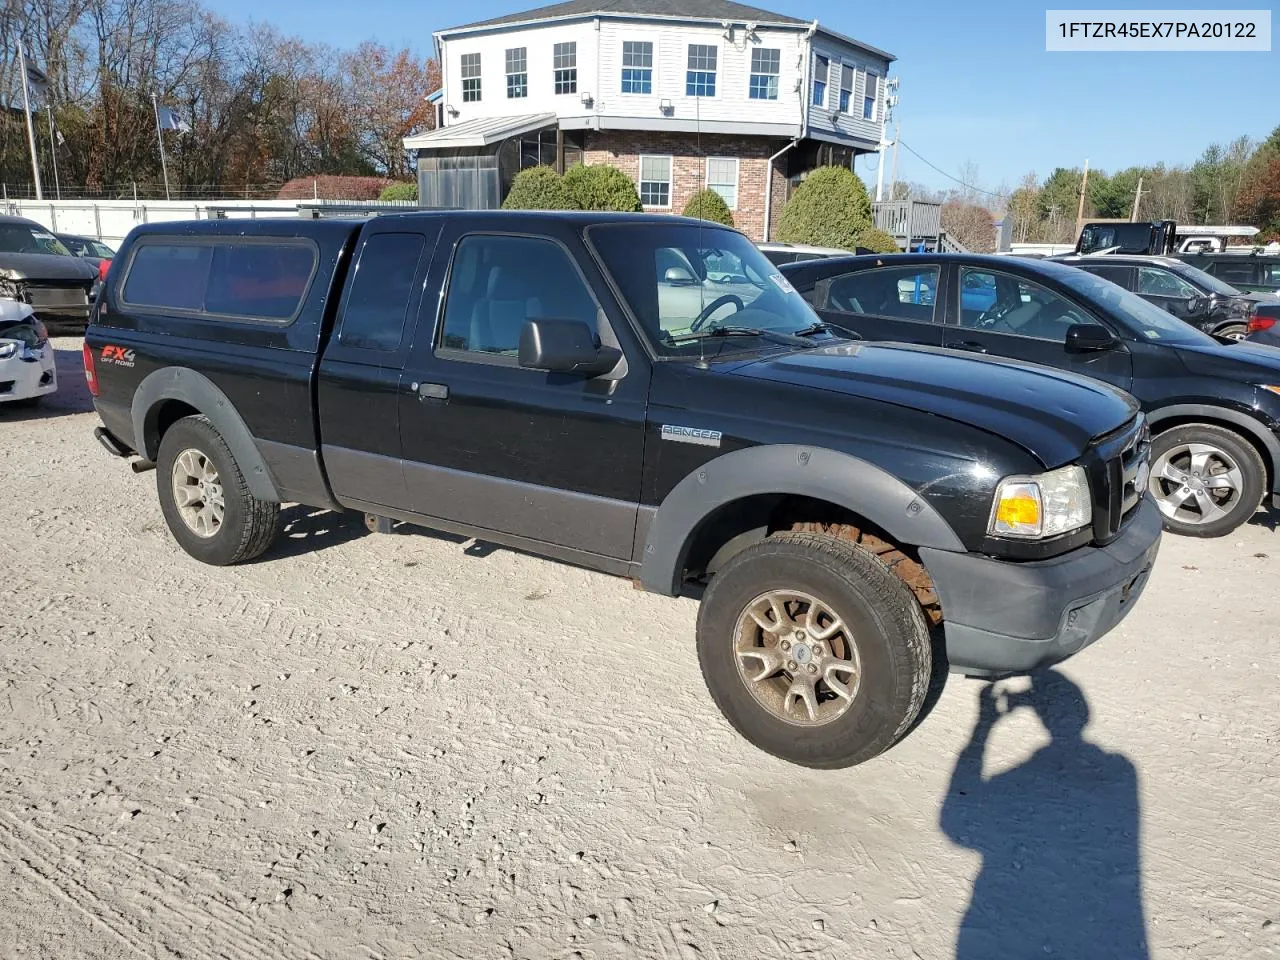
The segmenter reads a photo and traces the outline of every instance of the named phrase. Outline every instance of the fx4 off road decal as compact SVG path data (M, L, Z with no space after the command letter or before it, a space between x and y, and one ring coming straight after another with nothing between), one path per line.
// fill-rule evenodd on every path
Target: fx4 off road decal
M101 360L105 363L112 363L125 367L131 367L135 366L136 352L132 349L127 349L113 345L104 345L101 351Z
M663 425L661 429L661 439L717 447L721 446L722 431L711 430L675 425Z

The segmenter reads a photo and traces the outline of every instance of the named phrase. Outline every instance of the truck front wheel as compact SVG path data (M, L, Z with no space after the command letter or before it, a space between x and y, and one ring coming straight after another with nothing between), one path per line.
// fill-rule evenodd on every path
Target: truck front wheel
M932 671L928 629L919 603L907 586L873 555L847 541L823 535L787 532L776 534L738 553L711 579L698 614L697 641L702 672L713 699L733 727L756 747L793 763L818 768L843 768L869 760L890 747L906 732L922 707Z
M158 497L168 528L183 549L195 559L214 565L232 565L261 555L276 537L279 519L279 503L253 498L246 480L226 442L206 417L187 417L174 423L164 434L160 443L156 472Z

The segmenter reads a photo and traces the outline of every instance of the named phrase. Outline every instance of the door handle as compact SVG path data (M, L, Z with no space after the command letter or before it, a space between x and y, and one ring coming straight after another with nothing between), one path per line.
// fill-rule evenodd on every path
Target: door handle
M987 348L981 343L974 341L952 341L944 343L945 347L981 353L988 353Z
M447 385L435 383L423 383L413 382L410 387L421 399L448 400L449 393Z

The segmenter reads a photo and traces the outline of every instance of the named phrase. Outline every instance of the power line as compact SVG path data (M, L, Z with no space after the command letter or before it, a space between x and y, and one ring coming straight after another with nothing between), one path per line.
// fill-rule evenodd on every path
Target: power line
M946 172L922 156L909 145L899 139L900 144L918 159L936 172L958 184L972 191L1001 199L1008 199L1009 195L987 190L966 182Z

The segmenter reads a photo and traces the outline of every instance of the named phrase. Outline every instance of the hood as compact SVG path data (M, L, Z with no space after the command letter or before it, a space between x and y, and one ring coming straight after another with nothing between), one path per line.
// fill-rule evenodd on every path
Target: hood
M1239 341L1232 344L1208 344L1178 345L1179 354L1189 371L1201 375L1231 378L1239 381L1280 385L1280 349L1251 341Z
M982 357L942 348L886 343L858 343L838 345L759 360L734 369L734 374L899 405L977 427L1017 443L1051 469L1077 459L1093 439L1118 429L1139 411L1134 398L1103 383L1065 372L1017 361Z
M54 254L14 253L0 251L0 277L15 280L82 280L91 282L97 275L96 269L80 258Z

